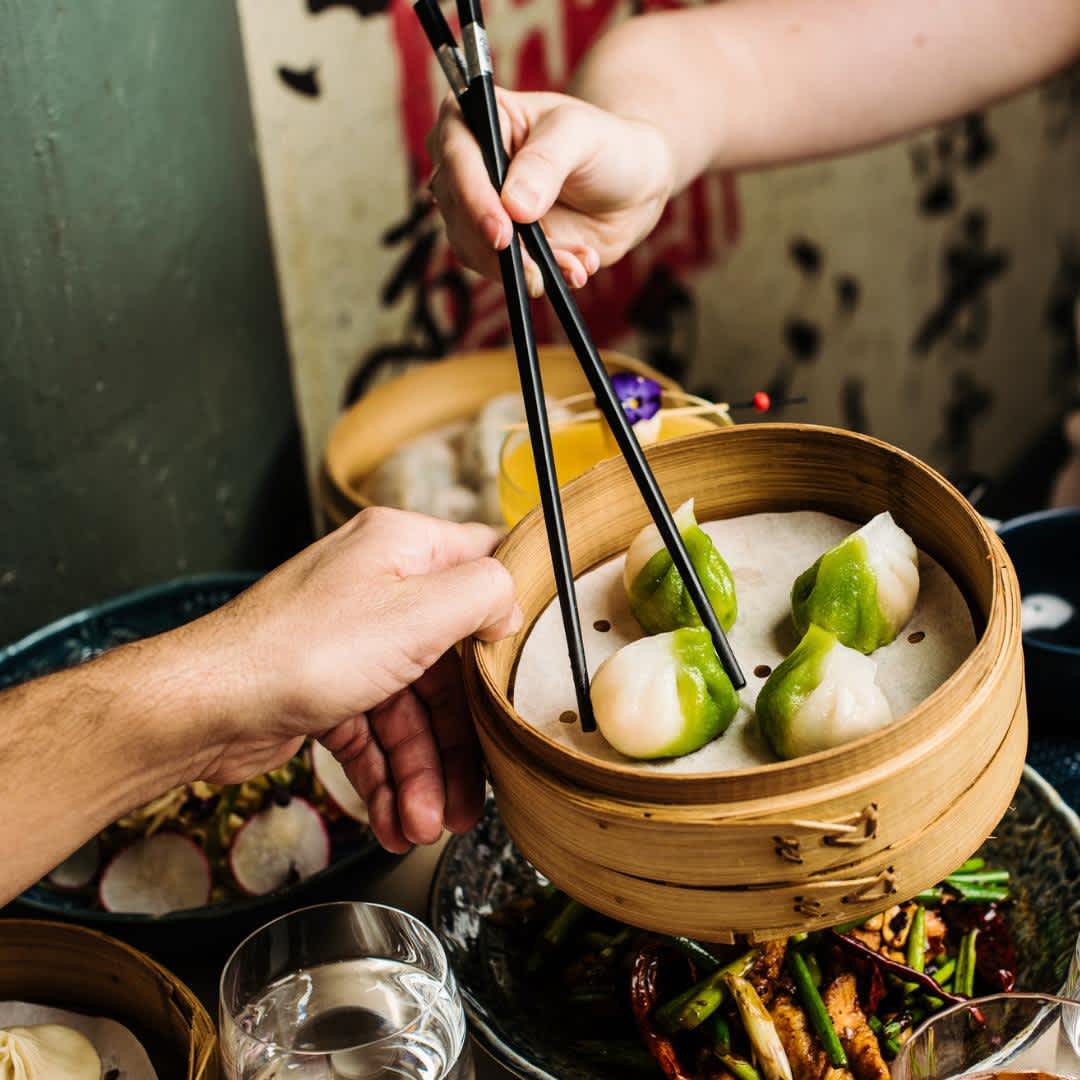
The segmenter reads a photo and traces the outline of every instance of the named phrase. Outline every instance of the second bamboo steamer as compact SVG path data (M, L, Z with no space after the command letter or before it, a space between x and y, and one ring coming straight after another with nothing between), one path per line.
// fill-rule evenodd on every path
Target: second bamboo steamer
M695 496L702 520L774 510L817 509L859 522L888 509L921 547L942 563L965 593L979 636L973 653L935 693L886 730L834 750L789 762L724 773L675 776L596 761L550 741L516 714L509 696L514 667L526 634L493 645L470 642L465 651L468 692L503 817L515 840L537 868L581 901L631 923L716 940L780 935L800 926L841 922L937 882L984 840L1006 809L1020 776L1026 743L1018 589L1011 566L996 537L958 492L925 464L886 443L838 430L797 425L757 425L697 436L651 449L648 458L671 504ZM563 489L571 551L576 575L621 552L648 518L624 463L611 460ZM542 520L532 514L507 539L498 553L513 575L528 628L554 595Z

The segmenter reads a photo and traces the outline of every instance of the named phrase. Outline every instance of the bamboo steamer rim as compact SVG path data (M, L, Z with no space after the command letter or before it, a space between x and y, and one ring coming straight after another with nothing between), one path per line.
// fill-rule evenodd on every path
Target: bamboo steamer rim
M385 445L359 470L354 465L358 433L365 428L365 417L373 409L393 410L395 401L424 399L432 393L430 386L433 374L448 378L451 373L458 376L458 384L483 377L492 366L504 367L510 377L507 386L479 396L474 403L467 388L458 394L471 405L465 413L457 409L448 394L446 407L439 410L439 421L424 429L409 433L409 439L457 418L475 415L491 397L517 389L516 357L511 347L503 347L456 353L434 361L417 365L400 375L374 386L339 417L328 435L321 471L320 495L332 520L341 522L345 504L359 510L373 504L364 489L363 482L373 469L401 444ZM601 357L608 371L627 371L651 378L666 390L682 390L680 384L637 358L612 350L602 350ZM542 370L556 368L580 371L576 355L568 345L545 345L538 347ZM580 375L580 386L588 388L583 371Z
M848 444L852 451L871 449L903 464L926 483L954 502L991 563L989 604L985 613L971 610L976 626L984 621L974 649L946 681L918 705L885 728L838 747L794 759L742 769L708 773L681 774L648 772L639 766L602 761L556 741L529 724L518 713L493 672L492 657L498 643L483 643L471 638L465 643L464 656L467 669L474 669L480 697L492 706L485 715L507 729L516 743L558 774L565 770L585 788L616 796L646 788L656 799L687 803L741 799L747 783L754 782L763 794L802 790L849 775L852 766L872 767L892 757L888 747L937 715L962 681L976 689L1005 647L1019 648L1020 591L1011 563L997 536L959 491L935 470L911 454L881 440L829 426L788 423L758 423L687 436L647 448L646 455L654 468L683 454L689 445L720 450L720 439L737 439L749 445L786 437L825 440ZM562 489L564 508L591 490L602 490L626 465L620 458L601 462ZM495 556L505 563L510 562L522 534L544 527L539 507L530 512L501 543ZM574 568L577 577L614 556L608 555L587 566ZM532 624L520 631L515 664ZM939 551L929 551L948 569L949 560ZM973 601L964 583L958 581L970 609ZM552 579L545 604L556 595Z
M116 968L125 964L143 972L159 990L158 994L144 1002L147 1011L133 1022L163 1038L162 1018L150 1016L155 1007L166 1007L174 1021L180 1020L188 1038L187 1055L188 1080L215 1080L220 1074L216 1025L201 1002L182 980L147 954L112 936L81 925L53 920L0 918L0 986L7 986L8 978L3 969L3 954L9 948L27 951L48 948L70 954L81 946L97 954L101 962L102 983L116 984L121 980ZM115 1015L108 1001L101 1003L73 1000L67 987L58 985L52 1001L41 1001L42 992L30 989L26 1000L38 999L41 1004L58 1006L90 1015L96 1014L125 1023L133 1019Z

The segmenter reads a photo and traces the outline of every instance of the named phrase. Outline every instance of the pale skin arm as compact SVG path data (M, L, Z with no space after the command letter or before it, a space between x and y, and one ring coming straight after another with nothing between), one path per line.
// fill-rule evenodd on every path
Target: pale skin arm
M368 511L279 568L227 606L176 631L117 649L92 662L0 693L0 905L33 882L116 818L178 784L200 779L220 783L238 782L281 764L296 752L306 736L318 738L336 755L366 801L377 838L393 852L437 840L443 829L466 831L480 816L484 783L479 749L464 700L454 643L471 634L495 640L521 625L508 572L490 556L497 535L483 525L455 525L397 511Z
M985 106L1045 79L1080 55L1080 5L1073 0L748 0L724 0L718 4L636 17L611 30L592 49L575 78L574 95L502 93L504 124L514 156L501 200L487 183L477 151L454 105L448 101L428 142L437 169L431 185L447 220L450 240L466 263L494 277L498 269L491 252L509 242L511 221L543 220L569 284L580 287L597 268L620 257L652 229L666 200L708 168L739 170L772 166L865 148ZM539 292L539 276L532 267L530 287Z

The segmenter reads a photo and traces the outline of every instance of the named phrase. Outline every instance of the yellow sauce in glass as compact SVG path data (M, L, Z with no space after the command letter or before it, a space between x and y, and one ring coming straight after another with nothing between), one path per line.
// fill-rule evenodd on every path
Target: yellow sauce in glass
M601 461L617 455L618 449L605 423L598 419L561 425L552 429L552 443L556 472L560 486L579 476ZM540 503L540 499L531 446L526 433L520 433L503 451L498 482L498 494L501 510L506 523L510 528ZM662 416L658 441L664 441L714 429L718 425L715 417L691 416Z

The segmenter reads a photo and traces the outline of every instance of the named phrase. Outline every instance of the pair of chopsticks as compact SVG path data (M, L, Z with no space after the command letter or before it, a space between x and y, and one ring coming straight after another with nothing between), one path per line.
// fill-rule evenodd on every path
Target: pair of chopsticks
M671 514L539 223L515 226L515 240L498 254L534 459L582 730L595 731L588 674L567 540L520 247L519 238L541 271L546 291L612 433L702 621L709 632L720 661L736 690L745 687L745 678L708 599ZM480 0L456 0L465 52L459 48L436 0L415 0L414 9L481 151L493 186L501 191L509 163L503 144L494 87L492 65Z

